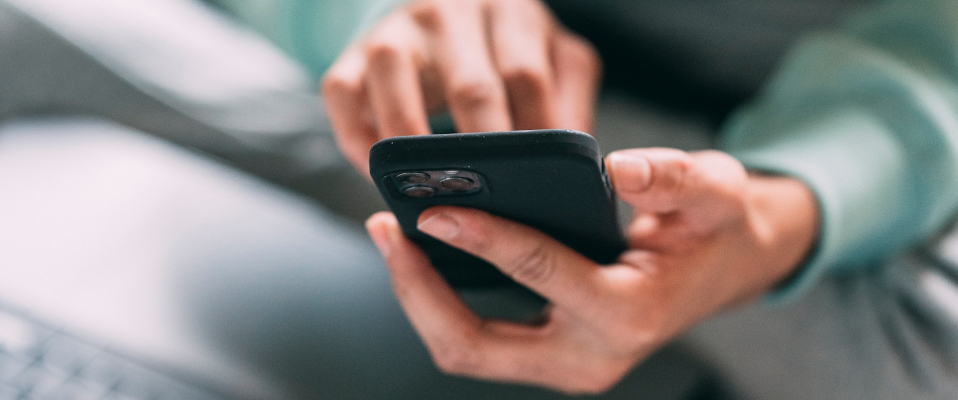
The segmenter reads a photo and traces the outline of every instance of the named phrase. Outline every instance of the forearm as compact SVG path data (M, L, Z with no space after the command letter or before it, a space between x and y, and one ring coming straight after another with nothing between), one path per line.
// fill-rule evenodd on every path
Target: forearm
M747 109L733 118L726 128L724 148L751 169L789 175L804 181L814 192L821 207L819 244L806 265L772 297L785 300L803 293L822 273L868 265L867 261L889 256L933 233L948 221L958 205L958 103L954 100L958 85L953 61L958 55L957 14L958 3L930 0L918 2L889 2L864 13L841 30L809 38L795 50L769 88Z
M746 197L746 226L751 232L748 236L755 240L758 251L742 254L744 261L732 265L741 268L736 278L747 278L740 281L740 287L736 288L736 296L734 303L752 300L788 281L803 265L815 247L819 228L819 211L817 202L811 189L802 182L793 178L750 173Z
M629 248L614 265L599 266L541 232L479 210L445 206L426 210L419 218L418 230L450 245L487 260L505 274L549 300L552 305L543 323L530 326L481 319L469 310L429 264L425 255L403 236L393 215L377 214L366 225L390 268L397 296L440 369L460 375L537 384L575 393L605 391L647 355L707 316L757 296L789 276L812 246L816 229L816 203L807 186L793 179L748 174L737 160L716 150L688 153L673 149L654 148L617 151L606 157L606 167L617 196L636 210L628 230Z

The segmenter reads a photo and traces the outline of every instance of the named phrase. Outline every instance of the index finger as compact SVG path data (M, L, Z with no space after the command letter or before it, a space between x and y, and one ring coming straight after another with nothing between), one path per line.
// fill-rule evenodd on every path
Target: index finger
M372 216L366 223L367 229L386 260L390 268L394 292L401 303L410 321L426 342L441 341L442 337L434 337L439 333L467 332L476 330L482 322L480 318L470 310L436 270L432 268L426 255L417 249L402 235L395 217L386 213L379 213ZM428 313L420 312L427 309Z
M526 226L478 210L456 207L440 206L424 211L420 217L418 228L425 233L483 259L491 263L517 282L531 289L557 305L568 309L577 314L594 314L595 309L602 307L599 301L603 292L600 282L599 265L541 232Z
M559 124L565 128L574 129L586 132L592 132L593 124L593 114L601 78L601 62L595 49L584 39L562 29L556 34L552 42L552 54L555 72L557 104L557 115Z
M494 67L487 41L487 29L481 4L469 2L449 3L414 9L414 15L419 24L428 32L436 59L435 63L441 77L450 111L459 132L508 131L513 127L506 94L502 81Z
M559 330L544 326L528 326L506 321L483 320L473 313L430 264L425 254L403 235L394 216L380 212L369 219L366 224L370 234L384 256L389 267L396 296L414 328L424 342L437 366L446 373L503 381L531 383L577 392L589 387L589 375L577 372L582 366L574 341L567 340Z
M421 57L421 37L412 22L401 16L396 16L371 33L365 45L368 61L369 72L366 78L372 108L375 113L380 138L411 135L425 135L430 133L420 78L420 68L417 59Z
M505 86L513 119L514 128L518 130L558 128L571 128L557 124L555 104L555 85L550 58L550 37L554 22L548 19L543 4L531 2L509 2L489 4L490 34L494 59Z
M322 91L329 118L336 140L336 144L351 163L368 177L368 158L369 150L378 139L376 129L370 117L367 89L364 80L367 64L358 48L354 46L346 50L324 76L322 84Z

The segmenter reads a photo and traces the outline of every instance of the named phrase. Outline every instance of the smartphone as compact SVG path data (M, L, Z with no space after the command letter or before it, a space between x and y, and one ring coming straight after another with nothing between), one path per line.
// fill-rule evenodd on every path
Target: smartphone
M607 264L615 261L626 246L617 218L615 199L596 140L588 134L570 130L533 130L529 131L495 132L395 137L379 141L370 150L370 173L383 197L396 216L405 235L421 247L437 269L454 287L465 288L507 286L515 283L487 262L443 243L419 231L416 226L419 215L428 208L439 205L450 205L474 208L536 228L598 263Z

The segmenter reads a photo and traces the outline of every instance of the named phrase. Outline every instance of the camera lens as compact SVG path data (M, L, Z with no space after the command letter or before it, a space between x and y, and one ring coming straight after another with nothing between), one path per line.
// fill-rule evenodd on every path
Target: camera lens
M401 182L406 183L413 183L415 184L424 183L430 179L430 175L426 173L416 172L410 172L408 173L401 173L396 175L396 179Z
M426 198L431 197L435 195L437 190L434 187L418 185L419 186L411 186L407 187L402 190L404 194L411 197L422 198Z
M451 176L453 177L448 177L441 180L440 183L443 187L456 191L466 191L470 190L474 188L475 184L473 180L469 178L458 176Z

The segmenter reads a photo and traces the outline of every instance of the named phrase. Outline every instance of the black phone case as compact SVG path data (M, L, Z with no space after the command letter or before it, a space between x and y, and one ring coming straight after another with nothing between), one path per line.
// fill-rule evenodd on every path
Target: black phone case
M606 264L615 261L626 245L617 221L615 202L597 143L593 137L581 132L566 130L527 131L478 133L396 137L382 140L373 146L370 153L370 173L379 190L396 216L406 236L421 246L441 274L455 287L481 287L513 284L512 280L484 261L424 234L416 228L420 212L437 205L453 205L480 209L539 229L598 263ZM392 177L395 173L427 170L464 170L480 173L482 190L475 194L422 198L409 197L400 192Z

